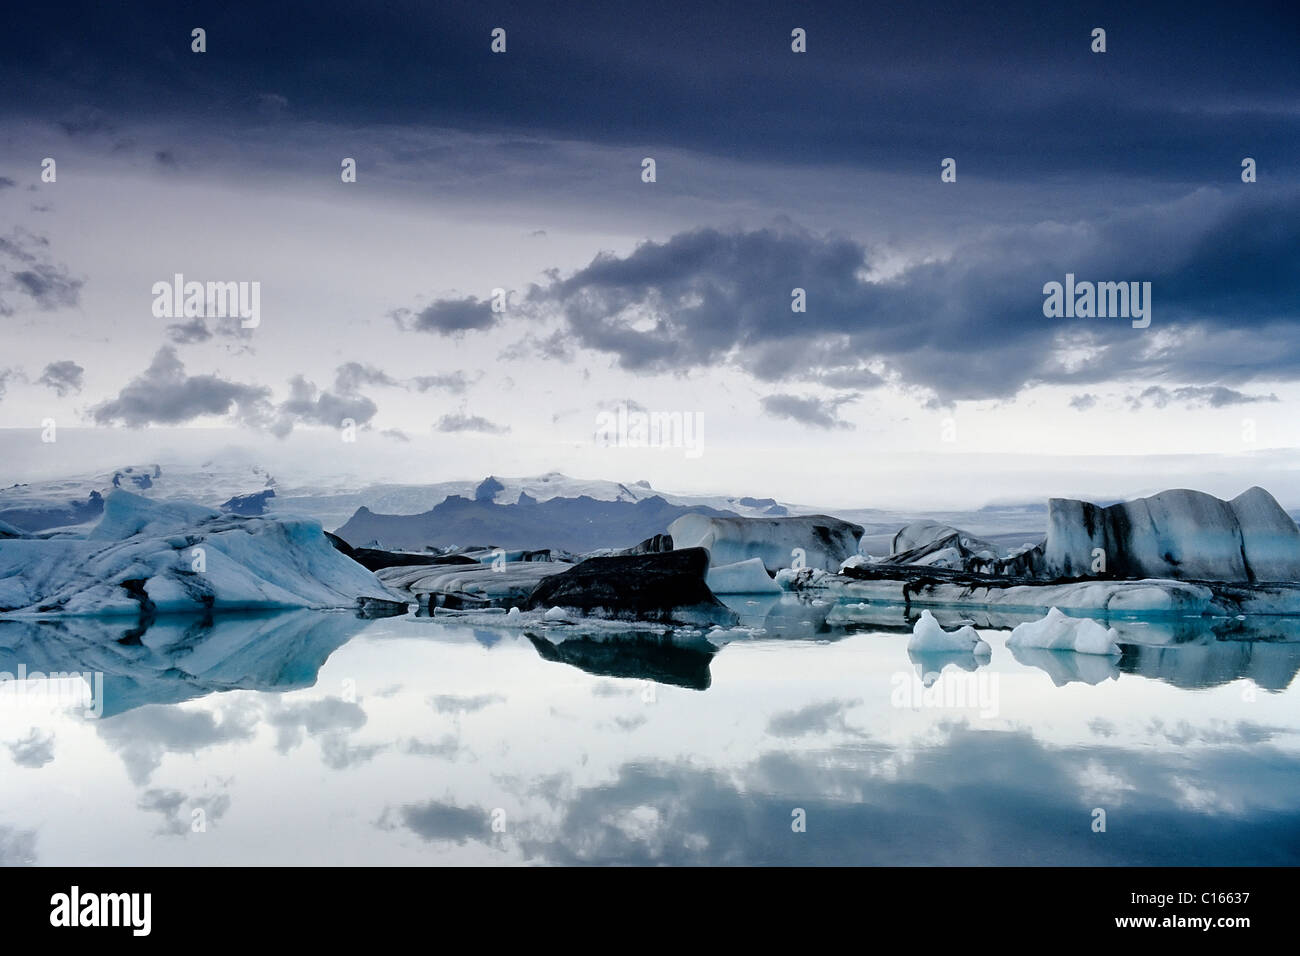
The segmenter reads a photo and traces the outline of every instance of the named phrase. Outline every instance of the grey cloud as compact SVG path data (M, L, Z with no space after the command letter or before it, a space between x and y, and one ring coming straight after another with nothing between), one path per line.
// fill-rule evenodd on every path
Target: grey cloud
M854 425L838 418L838 407L857 398L856 394L829 399L821 399L810 396L801 397L788 394L775 394L762 398L761 403L762 407L769 416L788 419L807 425L824 429L855 429Z
M225 380L216 375L188 375L173 346L163 346L156 354L149 368L123 388L116 398L100 403L90 410L96 424L122 423L130 427L141 427L151 424L182 424L205 415L230 415L245 423L254 423L263 419L268 410L269 389Z
M427 842L452 842L463 845L470 840L480 840L490 835L490 814L482 808L469 808L434 800L421 804L406 805L396 811L403 825ZM383 828L393 828L392 811L387 809L378 824Z
M36 863L36 831L0 825L0 866L28 866Z
M12 188L16 186L16 184L14 180L7 177L0 176L0 189L8 188Z
M13 315L21 305L30 305L44 311L75 306L79 303L82 280L73 278L63 266L57 265L48 258L49 240L17 229L7 237L0 237L0 316Z
M410 442L410 436L405 432L400 429L384 429L379 433L383 436L396 441L405 442Z
M101 738L122 757L129 778L138 785L146 784L166 753L193 754L204 748L253 738L258 716L252 708L239 706L227 708L219 716L207 711L198 711L163 705L149 705L97 723L97 728Z
M1129 398L1130 406L1135 410L1150 405L1156 408L1164 408L1172 404L1179 404L1189 408L1218 408L1261 403L1277 403L1279 399L1276 394L1250 394L1222 386L1187 386L1170 389L1160 386L1150 386L1134 397Z
M54 760L54 734L44 734L37 728L32 728L28 736L8 745L12 759L16 765L34 769L42 767Z
M301 744L305 733L314 736L322 734L337 735L342 732L357 730L366 723L366 714L359 704L334 697L285 705L268 717L268 722L277 729L277 750L286 752Z
M796 737L833 731L854 732L845 719L845 713L862 701L834 699L811 704L800 709L776 714L769 720L768 733L778 737Z
M193 831L194 810L202 810L205 825L218 821L231 806L231 797L225 792L207 795L189 796L180 791L157 788L151 788L143 793L137 803L139 809L160 814L164 819L159 831L163 834L181 836Z
M492 311L490 302L472 296L458 299L440 299L417 312L409 309L398 309L391 315L403 329L447 335L473 330L485 330L497 324L500 315Z
M429 741L412 738L403 745L403 752L414 755L440 757L450 759L454 759L461 749L460 745L456 738L450 735L445 735L437 741Z
M165 331L169 339L176 344L193 344L203 342L211 339L213 335L202 318L197 317L188 322L170 324L166 327Z
M38 382L54 390L61 398L68 394L81 391L84 383L84 368L75 362L68 360L61 360L46 365Z
M479 380L482 376L481 372L471 378L463 371L458 370L450 373L421 376L417 376L410 381L412 385L418 392L424 392L434 389L445 390L457 394L464 393L470 385Z
M400 384L385 372L375 367L352 361L339 366L336 370L335 381L335 390L344 393L353 393L363 385L396 386Z
M1086 411L1095 407L1098 401L1098 396L1090 393L1085 393L1072 396L1069 402L1069 406L1079 411Z
M447 432L479 432L489 434L503 434L510 431L509 427L496 424L480 416L470 415L464 412L457 412L442 416L434 427L436 431Z
M354 393L337 394L319 389L299 374L290 381L290 394L288 399L279 405L277 417L272 426L272 433L282 437L289 434L297 423L315 424L339 429L347 418L360 426L367 424L378 411L378 407L367 397Z
M494 694L484 694L469 696L447 695L434 695L428 698L428 703L439 713L470 713L478 711L492 704L502 702L506 699L502 696Z
M1244 195L1203 189L1182 198L1067 224L1044 222L998 227L956 247L944 258L914 263L886 279L869 278L877 257L869 247L851 239L786 227L737 232L705 228L642 244L626 256L603 253L567 277L556 274L531 287L515 314L546 330L525 332L503 355L563 358L579 347L605 353L633 372L687 371L731 363L765 382L806 381L867 388L885 381L931 392L939 402L1010 397L1027 386L1157 378L1179 384L1231 384L1269 376L1300 379L1300 337L1293 332L1300 313L1300 272L1293 266L1300 243L1300 190ZM1071 273L1087 281L1151 281L1152 328L1135 330L1127 318L1055 319L1043 315L1043 285ZM790 313L791 289L807 291L807 313Z
M328 734L321 738L320 743L323 762L332 769L339 770L347 769L367 762L388 748L386 744L355 744L342 734Z

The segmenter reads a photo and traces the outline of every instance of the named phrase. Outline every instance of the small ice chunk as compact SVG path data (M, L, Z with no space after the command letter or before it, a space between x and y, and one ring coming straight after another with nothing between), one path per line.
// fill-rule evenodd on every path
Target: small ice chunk
M543 619L548 622L559 623L571 623L571 618L568 612L563 608L556 606L551 608L543 614Z
M1043 619L1016 625L1007 641L1009 647L1030 647L1054 650L1067 650L1079 653L1115 656L1122 653L1118 644L1118 635L1114 628L1107 628L1090 618L1070 618L1054 606Z
M973 627L966 625L955 631L949 632L944 630L929 610L923 610L915 625L907 646L908 650L914 652L972 652L980 654L990 654L991 650L988 644L981 639Z

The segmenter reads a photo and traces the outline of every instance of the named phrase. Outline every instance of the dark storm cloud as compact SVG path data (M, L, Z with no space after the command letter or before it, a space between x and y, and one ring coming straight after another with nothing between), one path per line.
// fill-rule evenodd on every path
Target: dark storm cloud
M61 398L68 394L81 391L84 381L84 367L68 359L47 364L37 382L54 390Z
M132 427L141 427L152 424L182 424L205 415L232 415L243 423L257 422L264 416L270 392L267 388L228 381L216 375L188 375L174 348L166 345L158 350L149 367L120 391L117 397L100 403L90 410L96 424L106 425L120 423Z
M419 311L400 309L391 314L402 329L448 335L473 330L481 330L489 328L496 324L501 316L492 311L490 302L471 297L439 300Z
M0 316L11 316L20 308L33 306L42 310L78 305L82 281L71 276L66 268L51 261L49 257L49 239L17 229L7 237L0 237Z
M157 0L122 9L86 2L15 6L0 37L0 92L14 110L74 114L68 129L82 132L98 118L204 116L220 122L265 122L287 102L303 122L404 124L519 131L630 147L681 147L743 159L932 170L937 183L939 158L956 156L962 172L1021 181L1048 175L1127 173L1176 181L1229 177L1244 154L1267 158L1264 168L1296 167L1294 90L1300 87L1294 4L1262 1L1245 12L1233 4L1094 4L1084 17L1069 5L1016 2L980 5L948 0L916 8L869 5L843 0L809 5L724 2L648 8L635 0L588 5L482 4L461 0L433 5L406 0L365 9L337 0L302 7L243 3L178 6ZM191 54L189 30L200 21L208 31L208 53ZM509 30L506 54L489 53L489 31L500 24ZM1090 30L1100 24L1108 30L1108 52L1090 52ZM807 29L808 53L791 53L790 30Z
M516 313L560 326L550 337L546 357L580 347L605 353L631 372L680 372L732 363L764 382L804 381L864 388L884 381L926 390L941 402L1009 397L1033 384L1083 384L1137 377L1220 386L1260 378L1300 379L1300 270L1294 267L1300 243L1300 192L1228 195L1203 189L1174 202L1111 213L1103 219L1066 224L1051 222L993 229L939 259L918 262L882 279L868 277L876 261L871 249L853 240L785 227L742 232L701 229L642 244L626 256L601 253L585 268L532 287ZM1062 319L1044 317L1044 283L1064 281L1067 272L1084 281L1151 282L1151 327L1136 330L1127 318ZM806 292L806 313L791 312L793 289ZM798 415L800 407L785 400L770 411ZM805 406L806 421L818 420L813 406Z
M823 399L812 396L803 397L787 394L774 394L763 398L760 403L764 411L772 417L788 419L802 424L824 429L853 429L853 425L838 418L838 407L843 404L856 398L856 394L832 399Z

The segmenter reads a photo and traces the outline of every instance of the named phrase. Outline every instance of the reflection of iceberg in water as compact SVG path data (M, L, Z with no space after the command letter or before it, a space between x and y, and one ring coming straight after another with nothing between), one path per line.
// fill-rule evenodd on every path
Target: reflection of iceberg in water
M1063 686L1076 681L1095 686L1106 681L1119 679L1120 671L1116 658L1106 655L1077 653L1073 651L1054 650L1009 645L1008 649L1017 662L1025 666L1039 669L1047 673L1055 686Z
M828 617L835 605L830 601L817 597L810 598L800 594L786 593L779 595L724 595L719 597L739 616L739 626L743 628L761 628L765 631L764 638L803 639L814 638L820 640L831 639L846 636L830 625Z
M1300 669L1300 643L1288 642L1221 640L1202 638L1193 643L1157 647L1134 645L1124 647L1124 656L1119 662L1120 670L1169 683L1182 688L1210 688L1246 678L1265 690L1278 693L1287 689Z
M553 642L544 636L526 632L527 637L544 660L568 664L593 675L638 679L699 690L706 690L711 684L710 663L717 649L706 640L698 639L686 643L667 635L655 633L621 633L617 635L577 635Z
M104 674L104 718L147 704L176 703L211 693L235 689L288 690L312 686L322 665L330 655L369 623L352 613L298 610L269 614L225 614L214 617L162 616L143 632L130 621L90 618L0 621L0 672L17 673L20 665L29 673L95 672Z
M974 672L990 662L991 658L987 655L977 657L974 651L927 651L921 652L909 650L908 655L916 670L918 676L926 687L932 686L945 668L950 666L963 671Z

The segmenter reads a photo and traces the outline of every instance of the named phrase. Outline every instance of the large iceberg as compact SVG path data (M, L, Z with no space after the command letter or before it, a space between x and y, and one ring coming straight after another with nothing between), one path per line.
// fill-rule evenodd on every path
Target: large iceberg
M1156 578L1217 581L1233 583L1300 582L1300 530L1272 496L1262 488L1254 487L1228 502L1203 492L1179 489L1105 507L1074 499L1049 499L1047 536L1043 546L1040 577L1096 576L1100 571L1121 578Z
M401 604L403 600L388 590L368 570L334 549L316 521L240 517L180 501L155 501L120 489L106 495L103 519L83 535L37 536L0 539L0 613L76 615L154 615L159 613L351 607L368 601Z
M864 530L862 526L824 515L767 518L729 517L689 514L675 519L668 529L676 548L704 547L708 552L712 566L730 565L758 557L769 572L774 573L780 569L803 566L835 572L846 559L858 552L858 544Z

